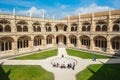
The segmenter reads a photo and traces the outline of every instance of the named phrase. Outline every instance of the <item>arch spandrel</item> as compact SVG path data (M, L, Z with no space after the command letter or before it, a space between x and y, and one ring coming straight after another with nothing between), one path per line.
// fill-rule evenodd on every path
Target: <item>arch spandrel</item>
M4 40L3 41L7 40L11 40L13 43L14 39L13 37L6 36L2 36L4 37L0 37L0 40Z
M53 38L54 38L56 37L52 34L50 34L45 37L49 37L49 36Z
M35 35L34 38L37 37L42 38L40 39L45 39L43 35Z
M24 20L19 20L15 22L17 23L15 24L27 25L28 25L28 22Z
M3 24L11 24L10 20L4 19L0 19L0 23Z
M18 39L24 39L22 38L27 39L31 40L31 37L26 35L21 35L23 36L19 36Z

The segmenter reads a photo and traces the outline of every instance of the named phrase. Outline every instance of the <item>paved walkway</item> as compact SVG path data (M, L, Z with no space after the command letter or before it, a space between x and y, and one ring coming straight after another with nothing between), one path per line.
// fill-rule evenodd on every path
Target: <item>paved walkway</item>
M52 72L54 74L55 80L76 80L76 79L75 75L79 72L86 68L88 65L93 64L103 64L103 63L107 64L111 63L110 64L114 63L112 64L116 63L120 63L120 59L109 59L111 60L107 59L97 59L97 61L95 62L90 59L83 59L76 57L72 56L68 56L65 48L58 48L58 55L56 56L41 60L10 60L4 59L0 60L0 63L4 62L3 65L39 65L41 66L48 71ZM74 70L70 69L64 69L52 67L54 66L50 63L55 59L57 58L61 58L62 55L64 55L64 57L68 57L76 60L77 61L77 65L76 65Z

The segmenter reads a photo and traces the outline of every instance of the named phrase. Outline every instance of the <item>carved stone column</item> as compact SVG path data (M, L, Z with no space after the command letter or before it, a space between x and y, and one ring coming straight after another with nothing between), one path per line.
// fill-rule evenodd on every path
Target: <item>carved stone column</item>
M94 44L95 46L94 42L93 37L92 35L90 38L90 50L93 51L94 49Z

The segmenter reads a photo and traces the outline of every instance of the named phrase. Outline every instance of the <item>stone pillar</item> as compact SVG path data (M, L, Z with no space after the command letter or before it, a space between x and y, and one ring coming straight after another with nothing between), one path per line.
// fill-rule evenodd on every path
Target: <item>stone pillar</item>
M55 24L53 23L51 27L52 28L52 32L55 32Z
M18 54L19 52L19 50L17 44L18 46L17 41L16 39L13 43L12 41L12 48L15 54Z
M43 40L43 48L46 48L46 35Z
M113 31L112 30L112 28L111 24L112 26L111 15L111 11L109 9L108 14L108 23L107 32Z
M53 39L53 45L56 46L55 40L57 39L53 38L52 41Z
M32 25L32 21L30 17L30 21L28 23L28 32L32 32L30 33L34 32L33 26Z
M46 32L45 27L45 23L41 23L41 32L44 32L42 33Z
M0 51L2 51L1 44L0 42Z
M71 30L70 21L70 16L68 16L68 21L67 19L68 26L67 31L69 32Z
M70 47L70 40L68 35L67 38L67 46Z
M90 50L93 51L94 49L94 44L95 46L94 42L93 37L90 37Z
M77 38L77 48L80 48L80 44L81 46L79 35Z
M16 21L16 16L14 14L13 19L11 23L11 32L17 32Z
M34 37L32 35L31 40L30 38L28 45L29 43L28 48L30 48L31 52L33 52L34 48L34 43L33 45Z
M91 18L92 21L90 30L91 32L95 31L95 26L94 17L94 13L92 13L92 20Z
M81 28L82 27L81 22L81 17L79 13L79 19L78 30L76 31L80 32L78 31L82 31Z
M109 55L111 51L110 50L111 48L110 39L107 39L107 51L106 51Z

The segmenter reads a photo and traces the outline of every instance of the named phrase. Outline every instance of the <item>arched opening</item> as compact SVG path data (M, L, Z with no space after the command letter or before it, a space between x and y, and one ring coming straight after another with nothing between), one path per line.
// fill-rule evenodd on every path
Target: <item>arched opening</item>
M119 30L120 30L118 25L114 25L113 28L114 33L115 32L119 32Z
M90 26L92 25L88 22L86 21L82 23L82 31L90 31Z
M41 27L39 25L37 28L37 32L41 32Z
M50 32L51 31L51 27L48 27L48 30L46 31Z
M96 27L96 31L101 31L101 28L98 24Z
M5 28L5 32L11 32L11 27L8 25L6 25Z
M117 37L113 37L111 40L112 49L115 51L120 51L120 36L115 36Z
M86 27L84 26L82 26L82 31L86 31Z
M71 31L74 31L74 27L71 27Z
M39 35L37 36L35 36L34 39L34 46L38 46L42 45L43 36Z
M46 40L47 45L48 44L52 44L52 36L48 36Z
M28 32L28 27L27 26L23 26L23 32Z
M11 27L8 25L12 24L8 21L9 20L3 19L1 20L0 21L0 32L11 32ZM3 27L4 26L6 27Z
M77 31L77 25L75 28L75 31Z
M3 32L3 27L4 26L0 25L0 32Z
M17 32L22 32L22 28L19 24L17 27Z
M96 36L94 39L94 41L95 47L103 51L106 51L107 47L107 39L105 37L101 36Z
M77 26L79 26L75 23L74 23L72 24L71 25L71 31L77 31Z
M76 47L77 45L77 37L74 35L70 35L69 38L71 46Z
M107 31L107 23L105 21L101 20L97 21L99 22L96 22L97 27L96 25L96 31L102 31L100 32L104 31L103 32L106 31Z
M102 31L107 31L107 26L105 25L102 26Z
M56 24L55 28L57 32L58 30L58 28Z
M36 26L33 26L33 31L36 32L37 31Z
M0 38L0 51L7 51L12 50L12 48L13 38L9 37L4 37Z
M61 23L57 24L55 26L56 31L67 31L67 26L65 24Z
M25 20L21 20L17 22L17 32L28 32L28 27L27 26L28 24Z
M67 26L65 24L64 29L64 31L67 31Z
M19 37L17 42L18 48L18 49L21 48L28 48L29 46L30 37L26 36L23 36Z
M56 37L56 44L61 45L66 45L67 41L66 36L61 34L57 36Z
M90 47L90 38L87 36L81 36L80 39L82 47L82 48L86 48L89 49Z
M40 28L41 24L37 21L32 24L33 28L33 31L36 32L41 32L41 26Z
M90 31L90 26L87 26L87 31Z
M53 42L54 36L52 35L48 35L46 38L46 44L53 44Z
M51 26L51 24L49 23L47 23L45 24L46 32L51 32L52 31Z

